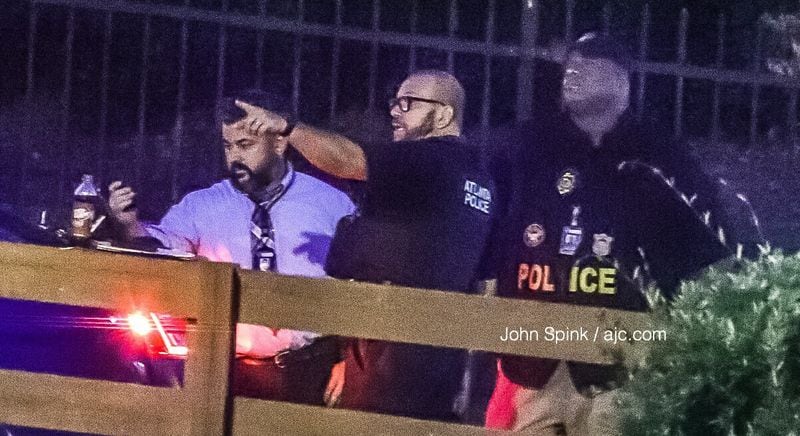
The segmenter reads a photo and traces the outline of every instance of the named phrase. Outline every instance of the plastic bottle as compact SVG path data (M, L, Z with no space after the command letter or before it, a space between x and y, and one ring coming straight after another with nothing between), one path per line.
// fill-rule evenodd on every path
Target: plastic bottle
M87 241L91 236L91 229L95 218L99 197L98 191L94 183L93 175L83 175L81 182L74 192L73 210L72 219L71 234L74 240L79 241Z

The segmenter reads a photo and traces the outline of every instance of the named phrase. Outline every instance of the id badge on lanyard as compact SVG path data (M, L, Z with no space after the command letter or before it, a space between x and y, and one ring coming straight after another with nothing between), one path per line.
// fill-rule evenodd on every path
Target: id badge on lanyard
M573 256L575 255L581 243L583 234L583 230L579 225L579 215L581 210L580 206L573 206L572 217L570 224L562 228L559 250L559 254Z

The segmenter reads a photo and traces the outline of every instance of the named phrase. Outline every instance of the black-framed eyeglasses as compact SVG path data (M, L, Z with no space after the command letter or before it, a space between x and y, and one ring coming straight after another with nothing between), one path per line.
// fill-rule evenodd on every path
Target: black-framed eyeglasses
M403 112L408 112L411 108L411 101L418 101L444 105L448 104L441 101L423 98L411 96L400 96L402 97L392 98L388 100L388 105L390 110L397 106Z

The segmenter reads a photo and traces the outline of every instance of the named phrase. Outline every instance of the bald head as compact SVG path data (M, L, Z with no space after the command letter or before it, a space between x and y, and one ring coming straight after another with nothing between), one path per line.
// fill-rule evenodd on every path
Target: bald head
M463 87L459 81L451 74L445 71L437 70L421 70L415 72L408 76L401 86L401 88L409 88L410 90L424 94L420 96L439 101L451 107L453 112L453 121L456 127L460 130L463 122L463 118L465 102L465 92Z

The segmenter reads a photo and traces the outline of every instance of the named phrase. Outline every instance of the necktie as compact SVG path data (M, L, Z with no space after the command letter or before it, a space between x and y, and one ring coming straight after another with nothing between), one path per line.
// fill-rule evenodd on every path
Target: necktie
M255 209L252 216L251 246L253 257L253 269L263 271L276 271L277 265L275 247L274 230L269 213L269 208L270 204L261 203L256 205Z
M294 174L292 166L287 161L287 170L281 182L271 184L259 192L253 194L249 197L255 202L255 208L251 220L251 237L252 269L262 271L277 271L277 262L275 244L275 232L270 215L270 211L273 206L280 198L293 180Z

